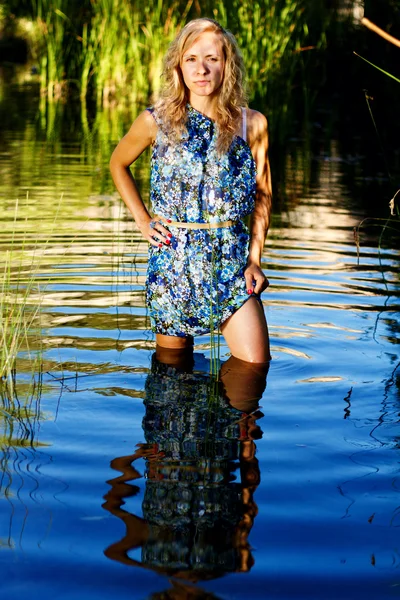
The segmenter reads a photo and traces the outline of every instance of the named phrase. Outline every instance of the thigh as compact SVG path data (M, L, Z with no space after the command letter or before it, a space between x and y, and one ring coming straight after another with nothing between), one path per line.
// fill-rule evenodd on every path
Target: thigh
M160 334L156 334L156 342L157 346L164 348L175 349L181 349L193 347L193 337L191 336L182 337L178 336L172 336Z
M233 356L247 362L258 363L268 362L271 358L270 354L269 339L267 324L263 308L260 302L255 298L251 297L230 317L221 325L221 330L228 346Z

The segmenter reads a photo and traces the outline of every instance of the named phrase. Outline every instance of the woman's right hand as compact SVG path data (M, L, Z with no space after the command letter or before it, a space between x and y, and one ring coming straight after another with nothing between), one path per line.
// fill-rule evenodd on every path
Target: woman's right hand
M152 246L157 247L161 247L164 245L170 246L172 235L170 231L163 225L162 221L155 218L152 219L148 219L144 224L139 226L139 228L143 236Z

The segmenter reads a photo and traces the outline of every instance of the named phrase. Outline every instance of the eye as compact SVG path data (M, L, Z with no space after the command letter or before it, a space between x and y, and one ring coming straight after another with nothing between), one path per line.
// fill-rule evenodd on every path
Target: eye
M193 57L189 57L184 61L187 62L194 62L195 60L195 58Z

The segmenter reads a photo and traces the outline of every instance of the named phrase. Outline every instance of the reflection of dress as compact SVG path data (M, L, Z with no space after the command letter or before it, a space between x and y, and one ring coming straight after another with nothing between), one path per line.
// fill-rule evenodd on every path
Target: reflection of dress
M233 376L240 367L234 358L229 359L220 373L221 381L217 381L203 372L193 371L193 356L181 356L173 365L158 361L155 353L152 358L152 367L145 384L145 412L143 427L146 443L139 443L134 453L113 459L110 466L122 474L107 482L112 486L105 496L104 508L123 521L127 530L123 538L107 547L105 555L124 564L147 568L185 580L197 581L221 576L229 572L248 571L254 562L248 541L248 537L257 513L253 495L260 481L260 476L253 439L261 437L261 431L256 422L258 401L265 387L266 372L258 373L252 369L248 374L242 370L243 389ZM142 477L135 461L144 458L146 483L142 505L143 518L131 513L123 507L126 499L140 492L140 488L129 483ZM168 352L159 352L160 360L171 358ZM131 553L141 547L141 561ZM233 388L234 392L229 402L225 392ZM241 410L233 407L236 402Z
M187 132L180 143L170 144L154 111L150 109L159 127L152 155L151 190L151 208L154 213L173 221L188 222L222 222L228 220L236 221L233 225L210 230L169 227L173 235L171 245L158 248L150 246L147 286L147 301L153 330L162 334L180 336L206 333L224 321L248 299L243 273L246 263L249 237L247 229L240 219L253 211L255 194L255 164L249 146L240 136L235 137L228 152L221 156L217 154L216 145L217 131L212 120L188 105L187 110Z
M236 527L243 515L243 504L241 500L242 485L231 480L238 464L240 430L238 422L242 413L227 405L218 383L203 375L177 372L169 366L155 362L146 383L146 413L143 424L146 442L156 447L162 458L147 463L145 496L143 502L143 516L149 525L149 536L142 549L142 560L148 566L197 571L234 571L237 563L237 553L232 538Z

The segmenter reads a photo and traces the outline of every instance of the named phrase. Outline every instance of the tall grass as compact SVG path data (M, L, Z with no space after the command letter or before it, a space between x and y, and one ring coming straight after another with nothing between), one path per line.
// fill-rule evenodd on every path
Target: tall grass
M35 287L34 278L26 274L26 265L21 257L21 252L16 262L15 252L6 251L3 269L3 276L0 291L0 334L1 338L0 353L0 378L12 382L16 359L21 348L29 352L29 338L34 330L38 313L39 307L30 307L29 298Z
M31 368L31 373L40 372L42 359L41 351L42 347L40 312L42 297L46 282L39 286L38 275L42 257L48 245L49 238L52 234L52 230L43 236L39 235L32 236L33 227L27 228L29 218L20 216L26 212L26 207L20 208L18 199L16 203L12 228L5 250L0 256L0 267L2 271L2 276L0 290L0 380L3 386L8 386L11 396L15 387L17 359L23 354L24 362L29 364ZM53 224L54 228L58 212L57 208Z
M40 79L40 88L42 96L46 95L49 101L60 99L66 91L67 83L67 72L66 65L69 58L71 39L67 33L69 18L66 13L68 4L67 0L32 0L32 5L34 16L36 44L32 45L35 50L34 57L38 63Z
M92 0L92 21L83 27L81 58L81 100L86 98L91 86L95 94L97 106L107 106L111 103L124 103L132 104L145 101L149 96L158 91L162 67L162 58L169 44L185 21L193 0L189 0L182 9L178 0L159 0L154 4L134 5L123 0Z
M162 59L169 44L188 19L194 16L213 16L233 31L243 52L248 71L251 97L258 96L264 98L282 71L286 69L285 86L285 96L289 97L294 78L299 72L300 51L309 38L304 9L304 0L261 0L254 2L247 0L220 0L215 4L204 2L196 5L198 14L194 14L193 1L189 0L186 4L175 0L159 0L153 5L135 5L118 0L93 0L92 5L93 16L90 24L84 27L82 49L81 98L85 98L90 90L90 80L97 99L97 105L108 105L111 101L120 104L124 101L128 103L145 102L159 89L162 70ZM317 42L320 46L323 42L322 35Z
M39 293L35 279L35 251L31 254L27 251L25 238L20 242L16 240L17 235L18 203L17 201L14 217L13 230L10 247L5 253L2 262L2 280L0 292L0 379L7 382L13 388L15 365L18 354L22 349L29 354L30 341L36 330L37 319L39 310L39 304L31 304L31 295Z
M324 45L329 9L321 9L317 16L306 0L201 0L157 0L153 3L139 2L132 0L92 0L86 11L77 14L75 6L66 0L32 0L36 35L35 55L40 67L41 90L50 100L60 98L71 83L78 83L82 102L94 95L97 106L128 105L147 102L159 89L162 69L162 59L169 44L179 30L191 17L213 16L236 35L248 69L251 98L260 97L281 106L288 102L294 85L301 85L301 51L320 48ZM310 36L310 20L314 32Z
M233 0L228 5L229 11L224 19L227 8L224 2L220 0L217 6L217 18L221 15L227 26L231 28L237 39L245 60L250 86L251 95L257 94L264 97L277 74L281 72L283 67L287 67L286 61L289 56L291 64L297 64L298 58L295 53L307 42L308 32L304 15L304 3L298 0L285 0L281 3L274 0Z

